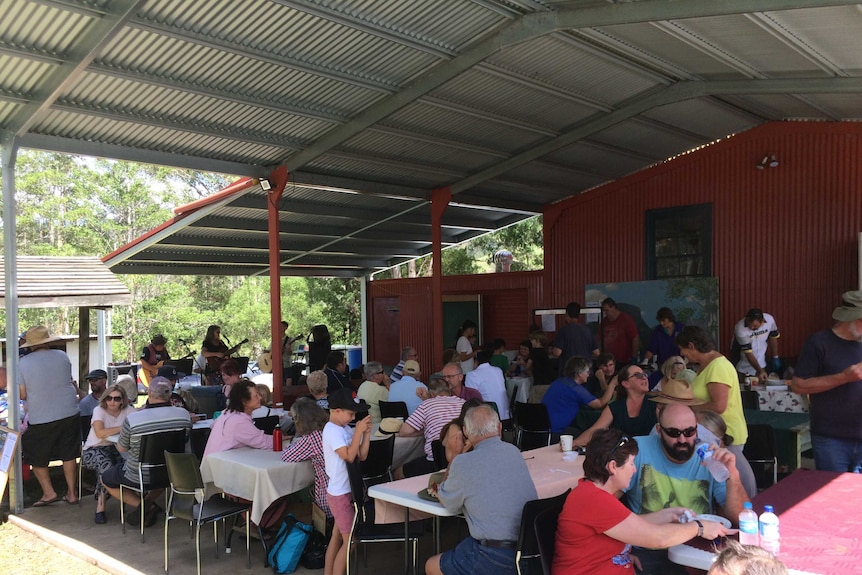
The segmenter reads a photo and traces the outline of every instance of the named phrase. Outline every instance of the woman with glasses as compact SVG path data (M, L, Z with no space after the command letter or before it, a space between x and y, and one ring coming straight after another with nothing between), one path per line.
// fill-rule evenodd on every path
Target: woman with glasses
M691 384L696 375L692 370L687 369L685 359L678 355L667 358L662 365L660 370L662 377L658 383L651 390L655 392L660 392L664 384L673 379L679 379Z
M649 434L657 423L655 405L645 400L649 389L647 376L638 365L628 365L618 372L617 399L606 405L595 424L576 438L573 443L577 446L583 446L587 444L597 430L611 427L619 429L632 437Z
M114 443L109 440L110 436L119 434L126 417L135 411L129 404L128 396L122 386L115 384L109 387L103 394L93 412L89 434L83 448L81 460L83 466L96 472L97 478L94 494L96 501L95 524L102 524L106 523L105 508L105 502L108 494L101 482L101 474L108 469L121 462L122 458Z
M697 520L686 523L678 523L687 509L673 506L651 514L636 515L624 506L616 497L617 492L627 488L636 470L634 461L638 451L638 443L618 429L600 429L595 432L587 445L584 467L584 476L568 496L559 517L552 571L553 575L606 575L635 573L633 566L640 568L637 558L630 554L632 547L664 548L683 543L697 536L712 539L728 534L728 530L718 522Z

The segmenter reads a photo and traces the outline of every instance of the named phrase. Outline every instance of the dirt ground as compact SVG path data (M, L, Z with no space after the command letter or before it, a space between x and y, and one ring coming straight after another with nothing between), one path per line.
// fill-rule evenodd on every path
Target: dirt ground
M0 525L0 565L4 565L7 572L32 575L53 575L59 573L66 575L104 575L105 571L68 554L57 548L43 541L35 535L7 522Z

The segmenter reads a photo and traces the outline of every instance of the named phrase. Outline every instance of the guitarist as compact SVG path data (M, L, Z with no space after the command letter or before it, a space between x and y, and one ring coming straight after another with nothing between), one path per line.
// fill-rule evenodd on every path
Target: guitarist
M209 325L205 338L202 343L201 355L206 358L207 364L207 378L210 384L221 384L219 371L222 364L229 356L229 349L225 343L221 340L221 333L220 326L216 325Z
M158 369L163 366L165 361L172 359L166 349L166 339L161 333L153 336L150 343L143 348L139 359L142 366L142 371L140 375L142 383L148 388L148 381L157 376Z
M282 361L283 369L282 374L284 385L293 385L291 374L293 351L293 344L297 341L302 339L302 334L292 338L287 334L289 326L288 321L281 321L281 325L283 330L282 345Z

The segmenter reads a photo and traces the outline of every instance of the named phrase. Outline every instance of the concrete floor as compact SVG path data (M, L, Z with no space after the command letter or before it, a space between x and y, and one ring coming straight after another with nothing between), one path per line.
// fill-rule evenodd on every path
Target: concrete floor
M128 526L124 536L119 523L119 504L112 499L107 505L108 524L96 525L93 521L95 503L92 496L85 496L80 505L71 505L61 502L42 508L26 508L21 515L9 515L9 521L34 533L50 543L111 573L134 575L161 573L164 565L164 519L155 526L145 530L145 542L141 543L140 532ZM236 534L233 539L233 553L215 558L212 527L208 526L201 531L202 571L208 575L232 574L271 575L273 570L264 567L263 548L255 538L251 543L251 569L246 569L244 539ZM175 519L170 525L170 573L174 575L192 575L196 573L194 540L189 538L187 525ZM403 543L378 543L367 546L368 566L362 566L362 550L359 551L359 573L390 574L402 573L403 557ZM463 522L455 520L443 524L444 548L450 548L467 533ZM424 561L434 552L429 530L419 543L419 573L423 572ZM302 520L310 524L310 504L297 504L293 512ZM300 567L296 574L321 574L323 570L307 570Z

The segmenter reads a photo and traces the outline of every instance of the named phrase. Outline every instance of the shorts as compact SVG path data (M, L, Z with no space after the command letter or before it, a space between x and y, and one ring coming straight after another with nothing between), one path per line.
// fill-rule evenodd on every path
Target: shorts
M81 455L81 432L80 415L76 414L69 417L41 424L30 424L21 437L22 445L22 459L24 463L37 467L48 467L50 461L72 461Z
M340 533L348 533L352 531L355 512L351 493L347 493L342 495L333 495L327 492L326 496L328 504L334 518L336 526Z
M495 548L482 546L474 537L467 537L454 549L443 553L440 558L440 567L443 575L513 575L517 572L515 561L516 551L512 549Z
M116 489L120 487L121 484L135 488L139 488L138 483L130 480L125 475L125 462L120 462L103 472L100 477L102 484L107 487Z

